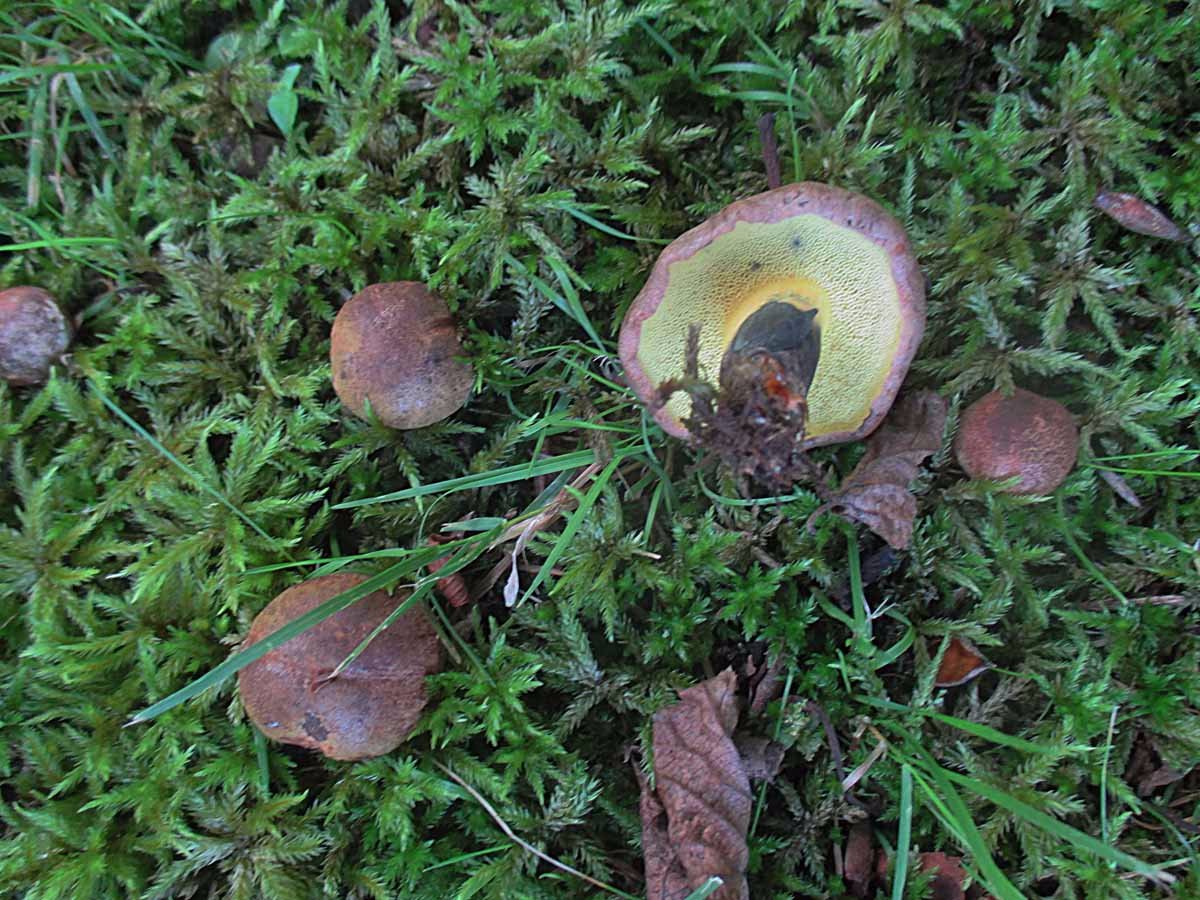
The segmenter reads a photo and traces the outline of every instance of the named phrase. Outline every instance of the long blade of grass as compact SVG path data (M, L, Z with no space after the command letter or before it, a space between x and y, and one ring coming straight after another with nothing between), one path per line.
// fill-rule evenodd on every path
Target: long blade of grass
M207 483L200 474L173 454L135 420L127 414L118 406L98 387L94 381L90 381L89 386L104 405L126 425L148 443L161 455L183 472L197 487L216 500L256 533L268 541L272 540L271 536L255 523L219 491Z
M36 249L56 248L67 246L81 246L103 244L116 244L120 243L119 239L106 237L58 237L41 240L4 245L0 245L0 252L13 252Z
M903 763L901 771L901 790L897 842L894 855L895 861L892 888L892 900L903 900L904 890L907 878L908 860L913 812L913 775L911 766Z
M66 79L69 91L85 122L99 145L104 156L111 159L117 155L115 148L105 133L96 114L87 100L75 74L71 73L67 75Z
M716 876L712 876L702 885L687 896L684 900L704 900L717 891L724 883L720 877Z
M32 136L29 143L26 171L26 206L32 208L38 204L46 143L46 125L48 106L49 78L44 78L35 86L30 87L27 94L27 108L33 112L30 129Z
M1100 569L1086 555L1073 536L1065 512L1061 494L1057 500L1057 509L1059 530L1064 540L1087 572L1109 591L1116 599L1124 603L1128 603L1128 599L1120 589L1108 579Z
M1092 457L1093 461L1115 461L1131 459L1154 458L1176 455L1194 458L1200 455L1200 450L1188 448L1174 448L1161 450L1126 454Z
M510 845L497 845L490 847L467 853L459 854L448 859L437 862L426 867L422 871L422 873L427 872L446 867L470 860L482 856L502 851L508 849Z
M568 204L560 204L556 207L580 221L610 236L629 241L658 244L666 244L671 241L665 239L640 237L628 234L610 226L575 207Z
M615 472L621 460L615 456L596 478L586 493L580 498L575 510L568 517L563 530L556 539L553 547L517 605L523 604L543 582L570 544L605 486Z
M1137 469L1100 465L1092 463L1089 467L1127 475L1156 476L1194 478L1200 478L1200 472L1190 471Z
M236 653L187 685L137 713L126 723L126 727L149 721L197 696L294 637L374 591L386 588L413 570L411 562L406 560L388 568L346 591L331 598L246 649ZM402 603L406 606L413 600L411 596Z
M1158 868L1121 851L997 789L978 780L951 770L941 770L944 777L967 788L1001 808L1020 817L1079 849L1096 855L1122 868L1135 872L1161 884L1170 884L1176 881L1174 877Z
M595 461L595 451L586 449L544 459L536 459L487 472L474 474L418 486L382 495L345 502L335 505L332 509L350 509L379 503L396 502L422 496L471 490L524 480L543 474L553 474L571 469L584 467ZM620 445L613 450L614 460L623 460L641 451L636 444Z
M906 736L906 750L917 755L924 773L935 782L939 790L935 792L923 780L919 780L929 796L934 799L964 844L969 848L990 892L1002 900L1026 900L1019 891L1003 873L993 858L987 845L975 824L968 806L946 777L946 773L912 735L903 729L896 729Z
M858 695L857 700L886 710L914 713L934 719L985 740L1023 752L1053 755L1063 755L1060 749L1040 745L1022 738L1012 736L991 727L928 709L914 707L870 696Z

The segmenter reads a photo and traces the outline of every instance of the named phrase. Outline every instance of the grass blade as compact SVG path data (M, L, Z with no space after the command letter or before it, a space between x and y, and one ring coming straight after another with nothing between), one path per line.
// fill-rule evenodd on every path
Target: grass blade
M907 878L908 860L913 812L913 777L912 768L905 763L901 771L901 790L897 842L895 850L895 864L892 887L892 900L902 900Z
M390 567L350 589L329 599L246 649L236 653L187 685L137 713L126 723L126 727L149 721L204 692L289 640L372 592L388 587L400 578L412 571L411 562L406 560ZM414 599L415 594L403 601L402 606L407 607Z
M723 880L717 876L713 876L698 888L688 895L684 900L702 900L710 896L724 884Z
M640 237L628 234L620 231L591 216L574 206L564 204L557 207L582 222L610 236L629 241L659 244L667 244L670 240L664 239Z
M1060 839L1070 843L1078 849L1094 854L1122 868L1135 872L1161 884L1170 884L1175 881L1174 877L1158 868L1121 851L1001 791L975 779L950 770L943 770L944 777L967 788L1001 808L1024 819Z
M216 500L260 536L267 540L272 540L271 536L262 529L216 489L206 483L202 476L172 453L134 419L127 414L101 391L95 382L89 382L90 387L103 404L125 424L147 442L161 455L183 472L196 486Z
M524 480L543 474L554 474L571 469L584 467L595 461L595 452L589 449L577 451L546 459L534 460L494 470L414 487L382 495L345 502L335 505L332 509L349 509L380 503L395 502L433 494L450 493L487 487ZM641 451L637 445L617 446L613 453L614 460L623 460Z
M578 505L568 518L566 524L533 580L525 591L518 604L524 603L542 583L570 544L575 534L581 526L585 517L594 505L600 493L615 472L621 460L615 456L602 471L585 494L580 499Z

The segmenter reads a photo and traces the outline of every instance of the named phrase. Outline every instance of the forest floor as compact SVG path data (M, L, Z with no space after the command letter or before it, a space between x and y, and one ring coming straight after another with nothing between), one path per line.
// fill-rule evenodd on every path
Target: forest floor
M569 0L268 2L264 0L65 0L0 8L0 287L35 285L50 291L76 325L71 355L44 386L0 386L0 894L32 898L217 897L538 898L646 896L645 869L681 848L644 841L638 798L655 768L653 717L679 714L679 690L723 684L739 742L782 754L777 773L750 783L752 817L724 858L726 884L688 882L694 895L764 897L1200 898L1200 431L1200 228L1173 242L1127 230L1094 205L1099 191L1130 192L1188 229L1200 220L1200 9L1195 3L860 0ZM927 284L928 324L906 385L945 398L947 422L912 487L918 505L910 544L899 550L821 507L812 483L776 490L740 478L712 453L665 434L626 385L615 340L662 246L731 203L767 189L758 122L773 113L785 181L820 181L869 195L904 224ZM265 739L247 718L232 670L253 618L285 587L340 567L425 607L446 653L414 733L393 753L353 763ZM329 331L338 308L369 283L422 280L448 302L476 383L466 406L435 426L399 432L351 415L331 388ZM962 410L987 392L1017 386L1061 401L1079 424L1079 463L1052 496L1021 496L964 475L952 447ZM862 441L812 451L821 477L836 485L864 455ZM971 644L991 665L962 686L938 687L939 671ZM457 606L437 591L429 564L442 554L460 571L469 601ZM703 768L695 789L714 796L724 776Z

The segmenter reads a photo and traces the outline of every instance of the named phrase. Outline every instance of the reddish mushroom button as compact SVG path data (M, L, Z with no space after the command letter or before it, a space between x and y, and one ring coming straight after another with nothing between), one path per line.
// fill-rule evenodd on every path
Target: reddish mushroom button
M980 398L963 413L955 446L956 456L965 473L973 479L1004 480L1019 476L1019 481L1007 491L1016 494L1039 495L1051 494L1063 483L1075 464L1078 450L1078 431L1071 413L1059 402L1019 388L1010 395L994 391Z
M700 376L716 387L726 354L743 346L761 346L789 365L808 391L804 447L809 447L860 439L877 427L892 404L920 342L925 324L924 281L901 223L863 195L823 184L808 182L784 186L734 203L666 247L625 317L620 334L620 355L630 385L668 433L685 438L692 400L686 393L675 393L663 406L657 401L660 386L684 375L689 330L698 324Z
M239 688L245 709L258 728L271 739L319 751L332 759L355 760L387 754L410 735L426 702L425 677L442 669L441 645L424 609L413 605L371 640L361 654L334 676L334 671L405 599L376 590L280 645L238 672ZM363 583L364 575L341 573L311 579L289 588L272 600L253 621L245 646L251 646L325 602Z
M461 359L462 353L454 322L444 301L419 282L406 281L373 284L356 294L339 310L332 327L330 356L334 389L343 403L358 417L368 419L367 408L383 425L398 429L415 429L441 421L465 405L474 380L472 367Z

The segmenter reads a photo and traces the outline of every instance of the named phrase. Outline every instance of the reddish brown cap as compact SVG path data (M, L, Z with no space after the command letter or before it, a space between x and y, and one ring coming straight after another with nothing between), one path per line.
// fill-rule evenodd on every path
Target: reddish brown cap
M367 403L382 424L399 429L413 429L433 424L453 414L465 404L473 384L473 368L460 359L462 351L448 307L422 283L406 281L370 285L351 298L337 313L331 333L331 359L333 386L341 401L360 418L366 418Z
M955 446L958 461L968 476L977 479L1000 480L1020 476L1020 480L1010 493L1039 495L1053 493L1062 483L1075 465L1078 449L1078 432L1071 413L1059 402L1022 389L1016 389L1011 397L996 390L980 398L963 413Z
M372 640L368 647L333 680L325 679L405 598L378 591L369 594L266 654L239 672L239 687L246 712L264 734L278 741L318 750L332 759L354 760L387 754L405 740L416 723L426 702L425 676L441 670L441 644L424 610L414 605ZM364 582L364 575L341 573L310 579L281 592L254 620L245 644L247 648L326 601Z
M15 385L39 384L47 380L51 367L62 360L71 340L71 328L53 297L40 287L18 286L0 292L0 377Z
M862 195L824 184L809 182L788 185L734 203L666 247L622 323L619 346L628 382L643 401L654 407L660 384L683 375L689 326L701 325L699 356L701 375L716 385L724 356L740 325L770 302L781 302L803 310L814 310L821 350L808 397L807 447L860 439L876 428L892 405L922 336L925 322L924 282L902 225L876 203ZM685 438L691 398L678 392L655 416L666 432Z

